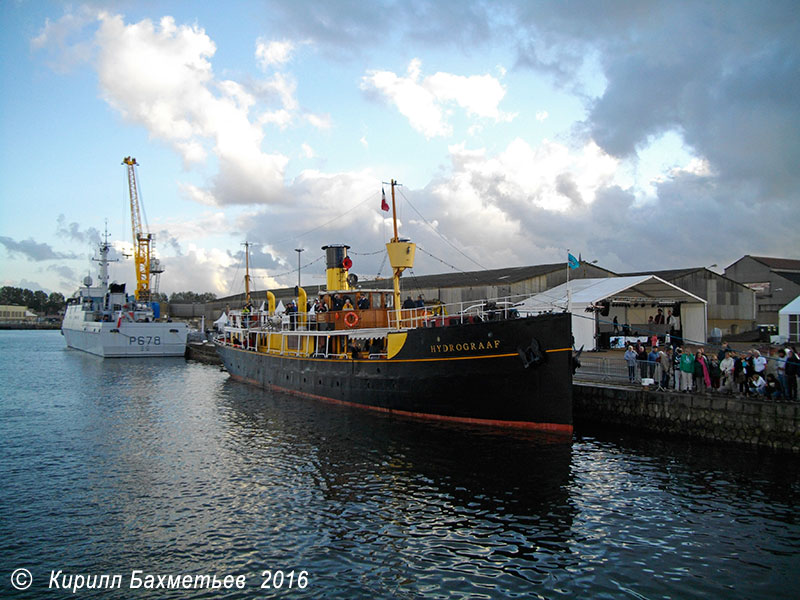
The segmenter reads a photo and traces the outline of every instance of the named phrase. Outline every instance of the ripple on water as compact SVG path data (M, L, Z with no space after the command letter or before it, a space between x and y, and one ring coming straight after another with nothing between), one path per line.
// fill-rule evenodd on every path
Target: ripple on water
M0 437L5 441L0 456L0 552L4 573L26 564L40 580L52 568L79 573L125 573L136 567L154 573L246 573L249 587L229 597L256 597L264 569L308 570L311 582L307 597L489 598L512 597L772 597L800 597L795 565L800 545L800 529L794 514L800 492L797 462L789 457L624 434L577 437L572 445L554 443L546 436L507 434L399 420L259 390L233 382L216 368L177 360L105 361L63 349L61 336L44 332L0 332ZM158 596L185 598L178 590ZM210 591L192 597L219 597Z

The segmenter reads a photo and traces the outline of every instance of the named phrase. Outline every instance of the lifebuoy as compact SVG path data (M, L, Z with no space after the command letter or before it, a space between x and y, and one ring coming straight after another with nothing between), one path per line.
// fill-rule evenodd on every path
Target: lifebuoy
M358 314L352 311L348 311L344 317L344 324L351 328L354 327L358 324L360 319Z

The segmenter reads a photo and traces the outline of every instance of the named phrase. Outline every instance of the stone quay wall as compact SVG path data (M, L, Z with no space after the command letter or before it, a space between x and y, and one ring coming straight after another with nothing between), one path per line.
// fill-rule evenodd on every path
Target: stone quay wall
M706 395L660 392L599 384L576 382L573 386L573 409L576 423L587 422L629 427L674 435L681 435L710 441L744 444L800 453L800 404L718 395Z

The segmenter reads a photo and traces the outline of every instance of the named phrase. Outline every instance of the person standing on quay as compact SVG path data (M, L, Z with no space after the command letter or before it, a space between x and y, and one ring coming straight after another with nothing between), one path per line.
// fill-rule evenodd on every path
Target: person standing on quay
M766 374L767 360L761 354L758 350L753 350L753 363L754 373L764 378Z
M720 364L720 368L722 376L722 383L721 390L726 392L729 395L734 392L734 370L735 362L731 355L731 352L726 352L724 357Z
M648 355L648 376L654 379L655 382L660 382L659 359L659 355L654 345Z
M792 401L797 400L797 377L800 376L800 359L795 348L791 347L786 349L786 353L787 357L786 364L787 392L787 400Z
M625 354L624 353L624 358L627 364L628 368L628 375L630 384L635 382L635 375L636 367L637 355L632 346L629 345Z
M676 392L681 390L681 372L680 368L682 353L682 348L678 346L675 350L673 357L672 371L674 376L673 388Z
M749 376L750 365L748 362L749 354L748 357L736 355L735 354L734 359L735 362L734 369L735 382L737 387L738 393L745 394L747 390L747 383Z
M694 371L694 380L697 393L705 393L711 386L711 384L707 361L702 348L698 348L695 356Z
M670 372L672 365L671 351L668 347L665 351L659 351L659 361L661 368L661 376L659 384L660 388L666 390L669 388Z
M712 391L719 391L721 378L721 370L719 361L716 355L712 354L710 360L708 360L708 369L710 377L711 383Z
M777 354L778 354L775 364L776 372L781 391L781 395L785 398L788 398L788 393L786 373L786 361L787 363L786 352L784 349L780 349Z
M648 370L648 354L645 348L640 342L637 349L637 359L639 363L640 378L645 378L649 376L647 374Z
M692 392L692 382L694 373L695 361L694 355L687 349L687 352L682 353L680 361L680 391L685 392Z

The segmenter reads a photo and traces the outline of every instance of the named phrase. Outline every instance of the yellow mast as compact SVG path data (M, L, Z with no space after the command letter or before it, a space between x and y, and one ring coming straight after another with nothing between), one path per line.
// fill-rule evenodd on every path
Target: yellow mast
M398 234L396 213L395 186L399 184L393 178L390 183L391 187L393 224L394 236L390 242L386 244L388 257L393 270L394 304L397 329L401 329L400 276L406 268L412 268L414 264L415 249L415 245L407 240L401 241Z
M249 263L249 244L246 240L243 245L245 246L246 258L245 288L246 294L245 304L249 305L251 300L250 295L250 286Z
M133 241L136 276L136 287L135 296L138 301L149 301L151 297L150 287L151 247L152 235L143 230L141 216L141 210L135 173L135 168L138 164L135 159L129 156L124 158L123 163L126 167L128 177Z

